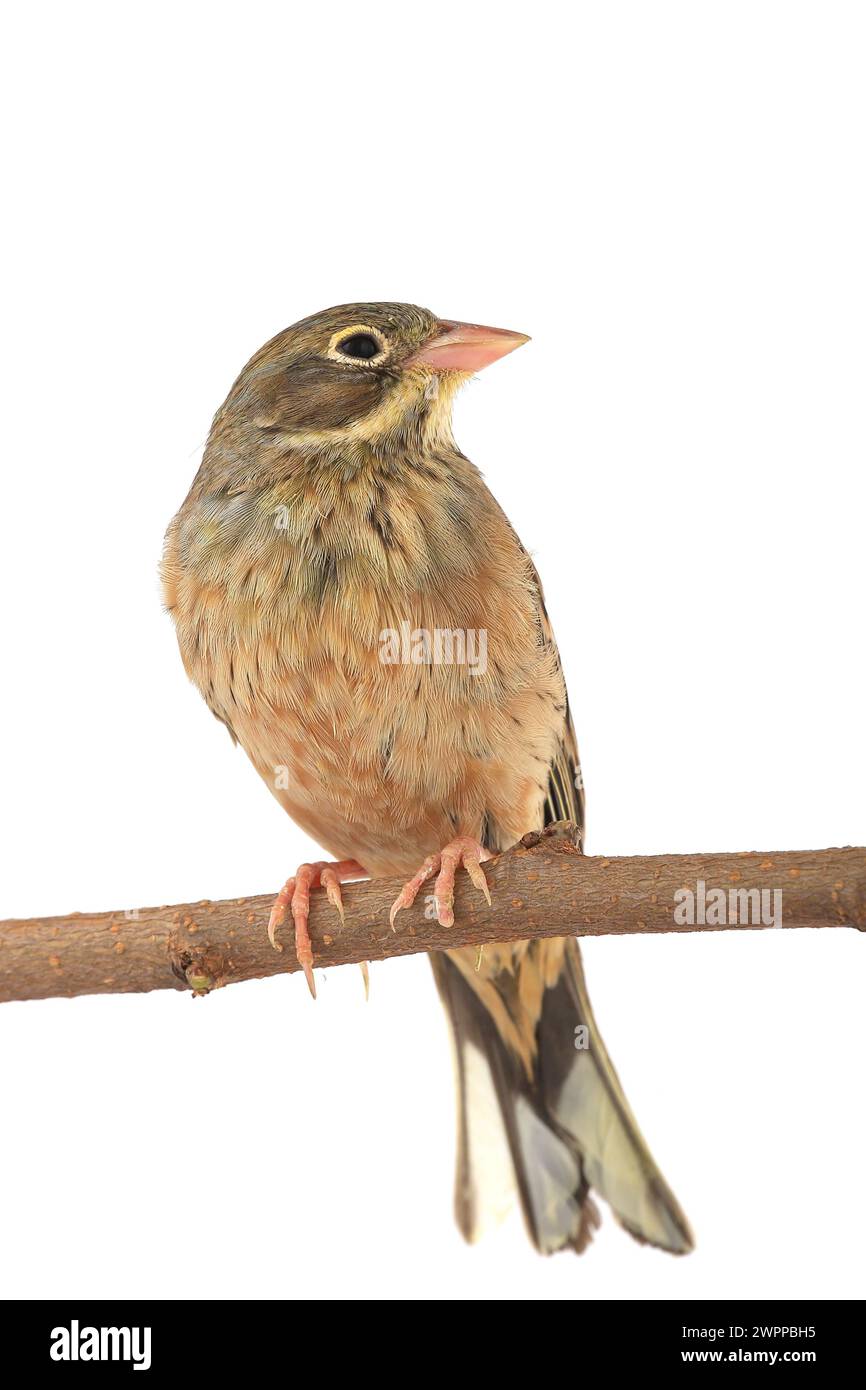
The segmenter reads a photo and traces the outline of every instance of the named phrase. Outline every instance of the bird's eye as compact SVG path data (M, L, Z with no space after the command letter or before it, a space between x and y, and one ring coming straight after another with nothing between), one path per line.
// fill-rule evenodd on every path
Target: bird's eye
M336 343L337 350L344 356L361 360L368 360L378 355L382 350L382 346L372 334L364 332L350 334Z

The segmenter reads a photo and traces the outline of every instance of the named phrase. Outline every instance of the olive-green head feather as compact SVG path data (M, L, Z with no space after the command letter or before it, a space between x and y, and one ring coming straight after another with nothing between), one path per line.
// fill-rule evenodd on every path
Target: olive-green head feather
M446 427L454 390L476 370L527 340L523 335L440 319L428 310L409 304L381 302L341 305L305 318L274 337L254 355L240 374L215 421L215 426L251 425L263 435L279 435L300 446L329 444L350 437L392 446L406 428L415 433L426 424Z

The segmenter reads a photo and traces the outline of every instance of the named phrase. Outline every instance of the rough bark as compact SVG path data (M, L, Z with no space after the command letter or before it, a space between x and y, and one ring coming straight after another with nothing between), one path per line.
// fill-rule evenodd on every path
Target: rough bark
M782 927L866 927L866 848L606 858L580 855L576 828L564 823L525 837L518 846L485 865L492 898L490 907L464 874L458 874L454 928L444 928L430 917L429 895L422 890L414 907L401 913L392 932L387 913L402 884L397 880L361 882L344 886L345 924L320 891L312 894L310 924L316 966L327 967L453 947L549 936L766 928L757 920L678 924L674 920L675 894L703 882L707 890L781 890ZM298 969L289 922L282 930L283 952L272 950L265 931L273 894L220 901L6 922L0 923L0 1002L105 993L143 992L167 987L202 994L223 985Z

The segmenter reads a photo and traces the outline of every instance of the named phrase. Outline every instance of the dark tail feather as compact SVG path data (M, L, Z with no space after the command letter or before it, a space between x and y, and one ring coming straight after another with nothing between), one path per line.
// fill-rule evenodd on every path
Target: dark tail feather
M589 1191L594 1188L611 1206L618 1220L635 1238L678 1254L691 1250L693 1241L686 1219L651 1156L629 1108L597 1028L588 999L577 943L569 942L566 965L556 985L546 991L536 1034L538 1048L534 1074L530 1081L520 1060L507 1048L483 1003L452 960L443 955L431 956L437 984L451 1022L458 1079L458 1156L455 1204L458 1224L466 1239L473 1240L485 1222L488 1141L483 1122L491 1123L489 1095L495 1094L528 1231L542 1254L571 1246L580 1253L590 1241L600 1218Z
M530 1086L521 1062L506 1048L489 1013L456 966L446 955L430 956L439 990L451 1023L458 1081L458 1147L454 1213L463 1236L472 1242L485 1226L487 1210L498 1194L488 1189L491 1151L498 1137L490 1131L498 1121L504 1128L513 1167L511 1190L515 1179L528 1231L539 1250L547 1254L570 1243L580 1252L589 1243L599 1218L582 1176L580 1164L569 1145L557 1136L540 1106L537 1091ZM498 1104L495 1116L485 1092L491 1085Z

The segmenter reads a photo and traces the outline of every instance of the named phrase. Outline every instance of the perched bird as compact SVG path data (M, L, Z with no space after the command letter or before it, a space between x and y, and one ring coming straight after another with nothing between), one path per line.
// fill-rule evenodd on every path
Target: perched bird
M456 390L473 374L526 341L523 334L441 319L422 308L396 303L359 303L330 309L300 321L271 340L246 365L216 415L200 469L166 536L162 576L186 671L287 812L336 862L301 865L276 898L269 928L272 939L290 908L298 957L314 993L308 914L310 889L320 885L341 913L340 883L355 877L406 875L391 921L433 877L438 921L452 925L455 874L462 868L489 898L483 862L527 833L559 818L583 822L582 782L561 665L534 565L476 469L453 442L450 411ZM592 1016L576 941L562 937L474 949L457 949L430 958L453 1031L459 1084L458 1224L469 1240L484 1226L489 1203L483 1171L491 1097L496 1098L528 1229L539 1250L584 1249L600 1219L589 1192L595 1188L632 1236L675 1253L691 1249L690 1229L637 1128Z

